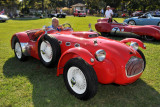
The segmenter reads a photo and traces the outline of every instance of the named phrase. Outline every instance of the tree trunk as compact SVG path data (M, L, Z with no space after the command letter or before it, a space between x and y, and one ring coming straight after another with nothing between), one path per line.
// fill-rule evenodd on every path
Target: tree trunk
M42 14L44 14L44 0L42 0Z

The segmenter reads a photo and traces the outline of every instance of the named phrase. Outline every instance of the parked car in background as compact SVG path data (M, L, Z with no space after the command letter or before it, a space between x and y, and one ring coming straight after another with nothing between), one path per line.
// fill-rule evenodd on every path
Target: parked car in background
M112 35L115 36L121 36L134 37L138 37L138 36L148 41L159 40L160 40L160 27L158 26L153 25L137 26L129 25L125 23L119 23L115 20L113 19L112 23L107 21L109 20L105 18L101 18L103 19L98 19L96 24L95 25L96 30L101 33L102 36Z
M160 26L160 17L155 17L150 14L150 13L146 13L142 15L137 17L132 17L124 20L124 22L125 22L130 25L155 25Z
M160 17L160 11L149 11L150 14L154 17Z
M7 15L0 15L0 22L5 22L9 19Z
M141 11L136 11L134 12L130 15L134 17L135 16L139 16L143 15L143 12Z
M48 14L49 19L50 18L54 17L61 18L65 18L66 17L66 13L56 13L54 14Z
M74 17L76 16L81 17L86 17L86 13L83 11L78 10L73 13Z
M120 16L125 17L126 17L126 14L124 13Z

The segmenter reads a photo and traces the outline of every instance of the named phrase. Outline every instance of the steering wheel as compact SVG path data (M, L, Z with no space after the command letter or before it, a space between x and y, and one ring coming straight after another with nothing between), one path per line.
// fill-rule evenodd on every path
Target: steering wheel
M71 28L71 25L68 23L66 23L62 25L64 29L66 28ZM68 26L69 27L67 27L67 26Z

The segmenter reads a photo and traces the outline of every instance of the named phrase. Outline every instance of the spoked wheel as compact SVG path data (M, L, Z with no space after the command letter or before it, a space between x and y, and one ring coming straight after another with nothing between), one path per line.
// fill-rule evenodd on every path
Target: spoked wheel
M16 38L14 44L14 51L15 55L18 60L23 61L26 59L26 56L23 54L21 46L19 41L18 38Z
M43 40L40 46L41 55L44 61L46 62L50 62L52 59L53 53L51 45L48 41L45 40L44 42Z
M70 67L68 70L67 76L68 82L70 87L72 87L72 90L78 94L83 94L86 90L87 86L86 79L82 71L77 67Z
M135 21L132 20L127 23L130 25L136 25Z
M154 41L156 39L154 37L150 36L144 35L144 39L148 41Z
M91 65L90 65L83 60L83 59L78 58L74 58L70 60L66 63L66 64L64 68L64 70L63 75L65 84L67 88L70 92L72 94L76 97L81 100L87 100L91 98L96 94L97 90L97 77L95 72Z
M58 61L60 57L61 53L60 46L57 39L49 36L48 35L44 35L39 42L38 51L41 62L47 67L50 67L56 64L57 64Z

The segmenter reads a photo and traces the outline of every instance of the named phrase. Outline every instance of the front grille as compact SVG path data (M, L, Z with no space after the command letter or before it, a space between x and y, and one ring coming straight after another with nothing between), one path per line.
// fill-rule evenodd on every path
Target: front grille
M137 74L141 73L144 69L144 63L143 59L133 56L132 56L126 65L126 73L128 77L137 75Z

